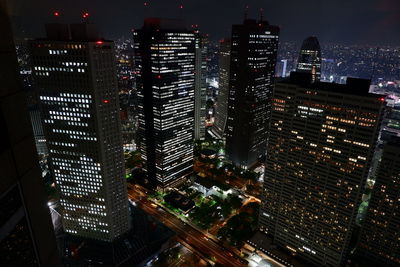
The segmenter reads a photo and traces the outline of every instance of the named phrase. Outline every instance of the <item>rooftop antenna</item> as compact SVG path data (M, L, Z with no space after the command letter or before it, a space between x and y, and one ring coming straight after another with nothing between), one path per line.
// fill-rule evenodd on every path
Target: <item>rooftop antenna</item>
M245 6L244 15L244 20L247 20L248 16L249 5L247 5Z
M87 24L89 24L89 16L90 16L88 12L83 12L82 14L83 22Z
M263 15L264 9L262 8L261 7L259 11L260 13L260 22L262 22L264 17Z

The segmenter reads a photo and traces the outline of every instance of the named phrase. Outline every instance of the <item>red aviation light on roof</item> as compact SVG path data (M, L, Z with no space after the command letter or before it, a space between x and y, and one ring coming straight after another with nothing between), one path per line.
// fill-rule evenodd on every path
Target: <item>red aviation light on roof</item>
M104 43L104 42L100 40L95 43L100 45Z
M181 4L180 6L179 4L179 8L182 9L185 7Z
M56 17L57 17L61 14L57 11L56 11L52 13L54 14L53 15Z
M88 12L85 12L82 14L82 18L88 18L89 17L89 13Z
M102 101L104 104L108 104L109 102L109 100L105 99Z

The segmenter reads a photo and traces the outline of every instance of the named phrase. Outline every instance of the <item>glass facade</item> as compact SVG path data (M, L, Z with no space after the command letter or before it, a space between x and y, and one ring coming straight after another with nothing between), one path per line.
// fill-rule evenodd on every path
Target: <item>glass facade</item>
M321 50L319 42L316 37L309 37L304 40L300 51L298 60L297 65L297 72L311 73L312 77L312 82L319 81L321 77L321 60L322 62L321 54Z
M231 47L230 44L230 39L225 39L220 42L219 61L219 87L216 107L215 110L215 121L213 126L212 131L218 138L223 138L225 132L227 117L227 111L229 88L229 82L230 60Z

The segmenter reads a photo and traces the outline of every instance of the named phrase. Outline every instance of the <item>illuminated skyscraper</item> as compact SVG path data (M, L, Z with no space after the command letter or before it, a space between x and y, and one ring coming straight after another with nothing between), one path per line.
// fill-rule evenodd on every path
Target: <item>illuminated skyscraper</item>
M361 264L369 264L377 266L400 266L400 233L398 229L400 224L400 137L392 137L391 141L384 145L383 153L369 205L368 211L363 226L360 236L360 240L358 245L357 254L362 261Z
M256 163L259 157L265 155L266 151L266 145L270 112L270 98L272 93L279 37L279 28L275 26L271 26L267 21L245 20L243 24L239 25L233 25L232 30L232 37L230 61L230 72L228 104L228 116L226 126L226 151L228 159L232 161L235 165L246 168Z
M0 0L0 59L0 171L0 266L60 266L56 241L47 204L43 181L40 170L31 127L26 106L26 95L21 87L19 78L17 61L11 28L6 1Z
M195 140L203 140L205 137L205 131L206 109L206 94L207 86L206 82L207 64L206 58L207 54L206 37L201 35L197 29L196 32L196 54L195 77L195 128L194 132Z
M230 60L231 44L230 39L224 39L220 42L219 61L219 86L217 102L215 112L215 121L213 126L212 131L216 137L220 138L224 137L225 130L227 117L229 86L229 76Z
M146 163L145 169L150 183L154 186L158 186L163 188L181 183L186 176L192 171L193 159L194 119L194 107L195 103L194 94L195 87L196 43L196 34L183 27L181 21L154 18L145 20L144 25L140 30L134 32L135 50L135 61L137 77L139 124L138 135L140 152Z
M303 41L298 60L297 65L297 72L303 72L312 74L312 82L319 81L321 77L321 50L320 45L317 38L313 36L307 38Z
M68 233L76 236L106 241L111 241L129 230L128 205L121 135L114 50L114 42L99 39L93 24L46 24L47 38L30 41L35 85L39 92L44 130L57 186L60 192L60 202L62 209L64 230Z
M348 251L349 244L362 194L364 190L384 110L384 99L377 95L369 94L369 80L348 78L345 85L317 82L312 84L310 74L292 73L290 79L277 83L274 91L265 175L259 222L260 229L273 237L274 243L295 253L319 266L340 266Z

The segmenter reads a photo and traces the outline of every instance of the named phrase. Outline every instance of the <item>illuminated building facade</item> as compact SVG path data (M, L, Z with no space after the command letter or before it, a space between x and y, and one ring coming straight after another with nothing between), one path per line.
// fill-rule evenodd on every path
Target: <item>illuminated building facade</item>
M272 93L279 37L279 28L275 26L271 26L267 21L245 20L243 24L239 25L233 25L232 30L230 64L230 72L228 104L228 114L226 126L226 150L227 158L232 161L235 165L245 168L249 167L256 163L259 157L265 155L268 130L270 107L270 99Z
M219 86L217 102L215 112L215 121L213 126L212 131L216 137L220 138L220 139L224 137L225 129L226 125L227 117L229 86L230 56L231 48L231 44L230 39L224 39L220 41L219 62Z
M277 83L274 90L264 183L259 221L260 230L273 237L274 243L295 253L318 266L340 266L347 253L353 227L369 171L384 110L384 99L378 95L369 94L369 80L348 78L346 85L319 82L312 83L310 74L292 73L290 79Z
M196 46L195 85L195 128L194 132L195 140L204 140L205 136L206 105L206 94L207 86L206 81L207 67L207 63L206 58L207 54L206 37L201 35L197 29L196 34Z
M297 72L311 73L312 77L312 82L319 81L321 77L321 50L319 42L317 38L312 36L305 39L302 44L297 64Z
M366 218L363 224L357 251L362 264L373 263L377 266L400 266L400 233L399 233L400 217L400 137L393 137L388 143L384 145L383 154L378 171L375 184L372 193Z
M142 157L146 164L145 169L147 173L148 181L151 185L163 188L183 182L185 177L192 172L193 158L195 87L196 41L196 34L183 27L181 21L161 19L145 19L144 26L139 30L134 32L135 52L135 62L137 78L139 122L138 135L138 143Z
M46 24L47 39L38 39L30 42L35 84L39 92L44 131L47 141L53 171L60 194L60 202L62 209L64 230L71 235L105 241L111 241L129 230L128 205L122 144L115 62L114 45L112 41L99 40L93 24Z

